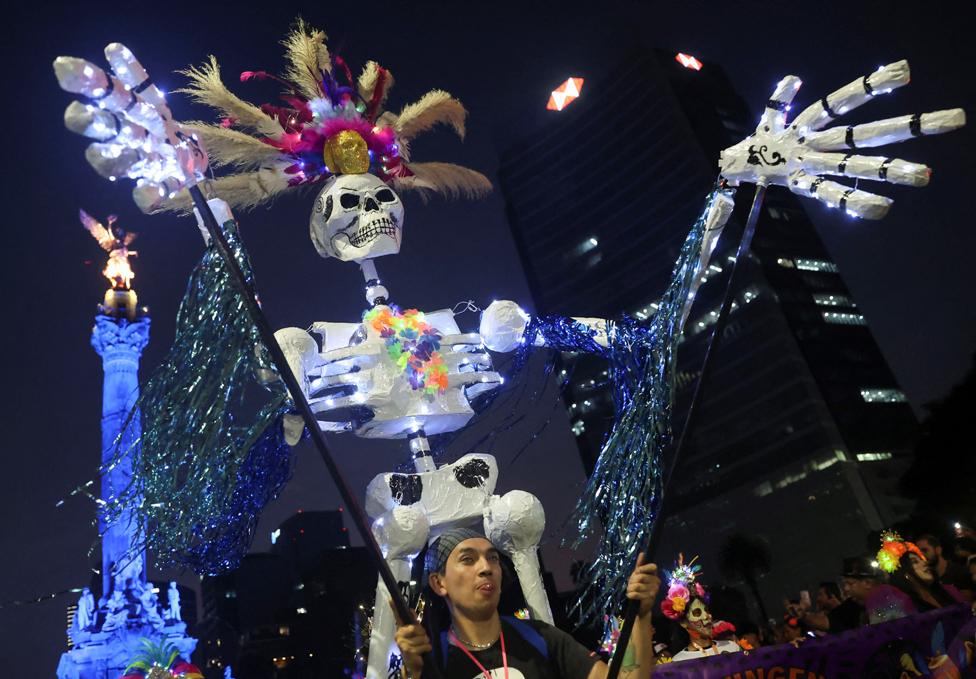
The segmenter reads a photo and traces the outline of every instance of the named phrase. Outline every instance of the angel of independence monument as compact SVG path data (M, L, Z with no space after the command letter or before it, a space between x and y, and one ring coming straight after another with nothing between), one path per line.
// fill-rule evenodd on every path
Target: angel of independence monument
M97 600L88 587L83 589L69 632L73 647L62 654L57 670L58 679L117 679L139 651L144 638L156 643L168 641L188 660L197 642L186 634L186 624L182 621L178 591L172 583L161 603L156 586L147 581L145 552L133 550L135 527L132 516L126 514L108 525L100 519L101 549L101 595ZM103 273L112 283L98 309L90 343L102 359L104 375L102 413L102 465L111 464L121 434L120 448L136 455L141 431L138 411L129 421L128 417L139 396L138 369L142 351L149 341L150 318L146 307L139 307L137 295L131 284L133 273L128 260L137 254L128 248L134 237L115 224L116 218L110 215L105 226L81 210L81 221L108 254L108 261ZM99 505L107 503L129 484L132 464L127 458L102 476Z

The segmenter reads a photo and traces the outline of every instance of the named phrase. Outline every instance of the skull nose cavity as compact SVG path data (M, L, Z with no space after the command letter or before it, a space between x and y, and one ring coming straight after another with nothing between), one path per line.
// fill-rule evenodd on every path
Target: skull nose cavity
M364 212L370 212L378 210L378 203L371 197L367 197L364 203Z

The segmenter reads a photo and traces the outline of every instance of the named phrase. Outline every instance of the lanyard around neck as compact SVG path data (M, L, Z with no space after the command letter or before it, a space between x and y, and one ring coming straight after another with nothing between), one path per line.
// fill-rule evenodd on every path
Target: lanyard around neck
M486 679L493 679L488 671L466 647L454 633L452 628L449 632L450 638L456 642L456 646L466 654L469 658L482 672ZM507 656L503 632L500 627L499 635L504 673L504 679L509 679L508 671Z

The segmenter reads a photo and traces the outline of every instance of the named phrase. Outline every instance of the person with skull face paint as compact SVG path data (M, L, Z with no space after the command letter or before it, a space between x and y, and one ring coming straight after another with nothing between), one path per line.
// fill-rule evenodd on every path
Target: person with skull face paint
M716 640L715 637L727 632L734 632L735 628L730 623L714 620L708 608L709 598L708 592L697 580L702 567L695 563L697 556L685 565L683 554L680 554L675 567L668 575L668 592L661 605L661 609L665 616L679 623L690 637L689 645L684 649L673 656L672 662L694 659L722 654L739 652L741 649L736 642L728 640Z

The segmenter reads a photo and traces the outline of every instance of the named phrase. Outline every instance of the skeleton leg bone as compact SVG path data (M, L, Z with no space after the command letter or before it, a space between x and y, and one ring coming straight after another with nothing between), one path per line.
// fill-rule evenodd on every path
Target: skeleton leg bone
M514 490L502 496L492 496L485 511L484 526L487 537L493 544L511 557L527 604L531 612L532 618L553 624L552 614L542 581L537 551L545 524L545 515L542 505L536 497L524 491Z
M420 505L396 506L373 522L373 532L397 581L406 583L410 578L412 562L426 542L430 528L425 511ZM391 596L380 578L377 583L369 648L369 661L366 675L368 679L386 679L388 663L391 652L399 652L395 646L394 637L396 626L392 610L387 603Z

